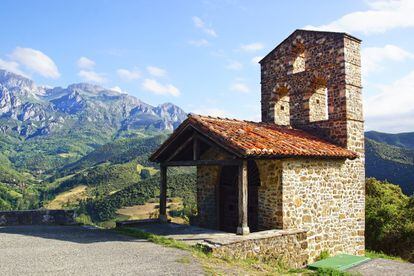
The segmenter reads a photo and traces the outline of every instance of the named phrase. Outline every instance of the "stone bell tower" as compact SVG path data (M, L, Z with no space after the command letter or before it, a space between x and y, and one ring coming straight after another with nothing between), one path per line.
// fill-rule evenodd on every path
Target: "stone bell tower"
M262 121L287 126L304 130L357 153L358 157L354 159L346 159L340 170L344 177L340 178L338 186L332 187L332 192L345 195L343 189L347 189L353 198L350 202L337 199L336 204L341 204L342 208L347 208L348 229L353 230L346 232L341 228L344 222L334 225L330 225L326 222L320 224L321 231L327 235L331 233L342 233L342 248L334 251L343 251L361 255L364 254L365 204L365 188L364 123L362 101L360 40L345 33L296 30L272 51L260 61L261 67L261 103ZM309 239L310 248L317 253L317 240ZM326 244L319 247L327 249L336 244L334 240L330 241L326 240ZM312 229L312 223L302 223L295 226ZM332 211L330 219L339 219ZM288 195L287 186L284 184L284 194ZM287 228L293 227L289 222L283 225ZM297 183L299 189L307 183Z
M337 144L362 154L364 151L361 74L360 47L361 40L344 33L297 30L292 34L260 61L261 67L261 103L262 121L304 129L328 139Z

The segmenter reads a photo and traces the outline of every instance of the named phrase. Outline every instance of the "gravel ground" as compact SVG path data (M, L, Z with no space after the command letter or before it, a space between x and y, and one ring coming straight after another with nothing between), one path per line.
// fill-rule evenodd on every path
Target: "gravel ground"
M111 231L75 226L18 226L14 227L0 227L0 275L203 275L202 266L187 252L154 244L150 242L117 234Z
M384 259L373 259L373 260L366 262L356 266L348 271L352 273L357 273L357 275L370 276L403 276L414 275L414 264L410 263L405 263L397 261L390 260Z

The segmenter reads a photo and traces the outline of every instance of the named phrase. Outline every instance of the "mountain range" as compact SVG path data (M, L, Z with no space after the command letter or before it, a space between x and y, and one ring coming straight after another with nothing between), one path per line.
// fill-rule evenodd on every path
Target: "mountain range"
M123 137L145 137L161 132L171 132L188 116L183 110L174 104L168 103L152 106L133 96L108 89L95 85L85 83L73 84L65 88L58 87L50 88L36 85L32 80L0 69L0 153L6 154L16 168L30 171L39 174L55 169L63 165L76 161L99 146Z
M155 107L145 103L133 96L108 89L95 85L84 83L73 84L65 88L58 87L50 88L38 86L32 81L23 77L0 69L0 116L1 120L0 131L4 133L10 133L17 134L25 138L31 138L56 132L62 129L77 127L84 125L97 124L104 128L108 128L118 134L133 129L146 129L167 130L171 131L186 118L186 113L180 108L170 103L165 103Z
M180 107L170 103L153 106L146 103L133 96L87 83L72 84L65 88L59 87L52 88L36 85L32 80L0 69L0 209L38 207L39 196L43 194L49 200L51 196L71 188L87 186L88 194L114 193L141 179L141 174L147 176L157 171L156 166L148 162L147 157L154 149L158 147L179 124L186 119L187 115ZM366 133L366 176L388 181L400 185L405 194L414 194L414 133L390 134L370 131ZM189 173L182 170L175 173Z

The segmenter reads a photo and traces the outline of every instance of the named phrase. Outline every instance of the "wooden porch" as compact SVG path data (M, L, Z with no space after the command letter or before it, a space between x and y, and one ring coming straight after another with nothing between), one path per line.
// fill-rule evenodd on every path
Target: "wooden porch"
M191 126L188 126L186 129L182 130L181 134L176 136L163 150L156 153L155 161L160 163L160 199L159 220L163 222L168 222L167 213L167 171L169 167L192 166L219 166L222 168L229 168L227 167L237 168L237 181L236 185L237 203L237 228L236 233L240 235L246 235L250 233L248 214L248 189L248 160L236 154L224 146L216 143ZM223 159L208 159L202 158L203 154L213 148L224 152L231 158Z

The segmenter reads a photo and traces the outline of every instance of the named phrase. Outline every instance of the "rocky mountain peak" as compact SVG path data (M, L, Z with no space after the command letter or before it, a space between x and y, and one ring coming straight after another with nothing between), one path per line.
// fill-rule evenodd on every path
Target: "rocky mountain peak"
M41 135L53 134L54 130L70 129L74 126L82 128L93 122L94 127L100 127L118 133L123 130L132 130L137 129L142 130L149 129L162 131L167 130L173 131L187 116L181 108L171 103L165 103L155 107L146 103L131 95L121 93L97 85L86 83L78 83L70 85L66 88L59 87L51 88L46 88L38 86L29 79L0 69L0 119L5 119L11 125L22 125L17 129L25 129L25 131L18 131L20 136L33 137ZM57 122L54 118L60 118Z
M94 94L98 94L101 92L106 90L106 89L98 85L86 83L75 83L77 84L72 84L67 87L67 90L75 92L86 92Z

